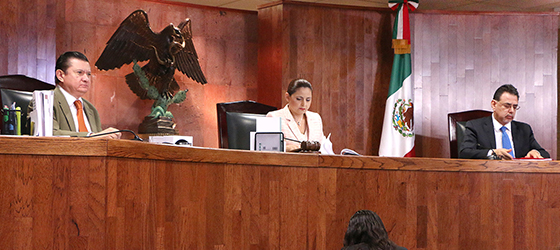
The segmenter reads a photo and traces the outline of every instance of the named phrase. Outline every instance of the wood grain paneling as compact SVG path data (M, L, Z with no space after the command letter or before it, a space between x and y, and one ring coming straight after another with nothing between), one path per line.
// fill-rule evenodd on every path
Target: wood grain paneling
M175 77L182 89L189 89L186 101L177 105L170 105L169 110L173 113L179 134L193 136L195 145L218 148L216 103L251 99L256 101L257 95L257 17L257 12L239 11L216 8L200 7L194 5L152 1L132 1L116 2L108 0L88 0L57 2L66 8L58 8L57 37L57 54L70 50L76 50L85 53L93 66L105 47L106 43L122 21L135 10L142 9L147 12L151 27L157 33L170 23L177 25L186 18L190 18L192 22L193 39L202 69L209 83L203 86L178 72ZM113 127L137 131L139 123L150 113L151 100L140 100L127 86L124 76L132 71L131 66L127 65L118 70L102 71L94 70L95 77L93 85L85 97L97 107L104 127Z
M281 101L285 105L284 95L289 81L295 78L305 78L313 84L313 101L310 109L322 115L325 135L332 133L332 140L336 152L348 147L365 154L377 154L381 131L384 102L387 94L392 62L391 37L391 12L381 9L365 9L337 8L333 6L296 3L287 3L269 6L259 9L259 22L265 26L259 32L259 37L263 39L259 46L259 100L268 101L270 105L277 105ZM272 42L266 38L276 38ZM260 54L263 51L266 56Z
M189 89L186 102L171 106L181 135L193 135L196 146L218 147L215 103L251 99L281 107L286 86L291 79L301 77L309 79L314 85L314 99L311 109L323 115L325 134L332 133L335 152L347 147L368 155L377 155L383 115L393 56L390 47L393 13L383 9L363 8L347 8L289 1L261 8L258 13L171 3L138 0L119 2L108 0L63 1L59 0L0 1L0 74L23 74L53 83L55 61L58 54L68 50L77 50L85 53L94 64L112 33L129 13L140 8L148 12L152 28L157 32L170 22L177 23L187 17L192 19L195 45L209 84L203 86L177 73L176 77L181 87ZM517 119L531 124L539 141L554 157L557 153L555 136L557 120L557 14L414 12L411 19L413 26L413 74L416 104L417 155L427 157L448 157L446 114L467 109L488 109L492 92L502 83L511 83L518 87L521 94ZM96 72L92 90L85 97L97 106L104 126L135 130L149 110L152 102L138 99L124 82L124 76L132 71L129 65L119 70Z
M259 28L258 32L259 36L258 53L258 101L265 104L281 108L284 97L276 93L283 93L282 87L283 77L283 67L282 63L286 60L284 54L285 49L283 45L285 42L284 36L287 34L283 32L278 32L278 30L283 30L288 28L284 24L282 5L276 5L268 8L260 9L258 16Z
M412 13L412 48L415 107L416 156L431 157L449 157L449 147L446 117L448 113L472 109L490 109L490 101L496 88L503 84L510 83L516 86L520 93L520 109L516 118L532 125L537 141L555 157L557 140L550 134L556 134L557 80L557 13L523 13L423 12ZM313 104L310 109L322 114L325 134L331 133L335 152L347 147L363 154L377 155L383 114L392 64L391 41L393 14L385 10L369 8L345 8L328 5L285 1L274 5L268 5L259 10L259 21L268 27L259 32L260 37L274 37L282 40L260 43L261 51L269 52L271 48L282 47L281 57L267 58L259 57L259 86L277 97L264 99L276 103L281 99L290 80L297 77L307 78L314 86ZM275 75L282 71L282 76L270 80L271 70Z
M55 51L56 47L55 34L56 13L54 10L57 0L7 0L0 3L0 75L15 74L22 74L45 81L45 82L54 83L54 71L56 58Z
M413 28L412 32L413 78L415 89L415 107L417 154L428 157L447 157L449 150L447 134L447 113L474 109L482 109L491 110L490 102L496 89L503 84L512 84L517 87L520 95L519 102L521 109L517 112L516 119L530 124L539 143L555 158L557 149L556 137L551 135L557 134L557 53L558 33L557 28L558 14L500 13L426 13L413 13L411 20Z
M375 210L382 218L392 240L409 249L552 249L560 244L559 218L560 161L493 161L450 159L325 156L314 154L272 153L166 146L131 141L58 138L16 138L2 136L0 140L0 216L3 225L0 229L3 248L50 249L286 249L339 249L350 217L357 209ZM71 154L65 155L50 145L75 145ZM107 150L90 153L88 146L96 148L102 142ZM14 145L17 150L7 149L7 144ZM17 144L29 145L26 150ZM267 159L257 163L254 158Z
M257 55L258 51L257 20L257 12L240 11L158 1L124 1L116 2L109 0L64 1L60 0L7 0L0 3L0 75L11 74L22 74L52 83L54 82L54 69L57 56L68 50L76 50L84 53L89 58L92 68L104 48L105 44L121 22L136 9L143 9L148 13L152 29L158 32L170 23L178 24L186 18L192 19L193 37L202 68L209 82L205 87L180 74L175 75L182 89L189 89L186 101L178 105L172 105L170 109L174 114L179 134L194 136L194 144L209 147L218 147L217 126L215 103L257 99ZM141 100L130 91L124 80L124 76L132 71L130 65L118 70L100 72L94 69L95 76L92 87L85 97L96 106L100 114L103 127L113 127L137 131L139 125L145 116L149 114L153 102Z

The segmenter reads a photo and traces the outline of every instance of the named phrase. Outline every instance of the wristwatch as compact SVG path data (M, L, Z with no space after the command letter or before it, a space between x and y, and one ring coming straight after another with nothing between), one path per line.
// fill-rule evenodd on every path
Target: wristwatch
M498 156L492 148L491 151L492 153L488 155L488 159L491 160L499 160L502 158Z

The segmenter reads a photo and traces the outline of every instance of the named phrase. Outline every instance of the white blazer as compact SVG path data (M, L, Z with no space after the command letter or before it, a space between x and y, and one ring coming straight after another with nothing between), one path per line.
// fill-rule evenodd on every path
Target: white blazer
M269 112L266 117L281 117L282 122L281 123L282 131L286 138L294 139L300 141L317 141L321 142L324 137L323 130L322 118L319 114L314 112L308 111L304 114L307 116L307 126L306 135L302 134L298 127L297 123L289 110L288 105L285 106L285 107L279 110ZM286 145L299 145L299 143L286 140Z

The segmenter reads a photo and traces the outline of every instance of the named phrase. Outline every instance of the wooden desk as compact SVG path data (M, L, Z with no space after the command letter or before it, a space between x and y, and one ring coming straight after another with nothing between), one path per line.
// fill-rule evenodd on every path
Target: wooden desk
M411 249L550 249L560 244L560 167L557 161L517 162L448 159L329 156L310 154L270 153L157 145L141 142L117 140L65 138L4 137L0 138L0 236L2 248L35 249L229 249L340 249L349 218L358 209L368 209L378 212L395 243Z

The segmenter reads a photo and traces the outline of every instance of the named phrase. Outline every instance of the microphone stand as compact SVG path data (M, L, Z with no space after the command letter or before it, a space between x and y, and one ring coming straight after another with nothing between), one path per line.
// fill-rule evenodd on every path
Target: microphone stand
M297 140L285 137L284 139L287 140L299 143L302 143L302 141Z

